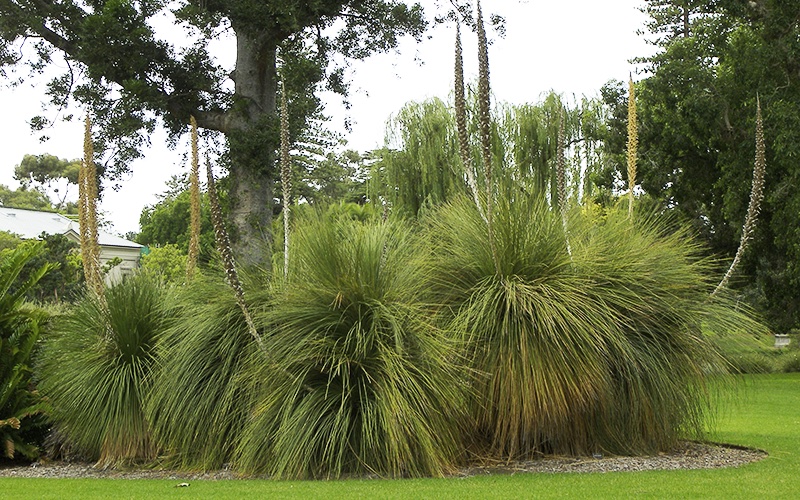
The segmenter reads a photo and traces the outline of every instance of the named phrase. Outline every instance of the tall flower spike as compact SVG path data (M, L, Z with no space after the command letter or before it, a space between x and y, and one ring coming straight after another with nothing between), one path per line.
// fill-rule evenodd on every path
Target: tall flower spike
M494 191L492 171L491 144L490 87L489 75L488 44L482 16L481 3L477 1L477 17L476 21L478 38L479 79L478 86L479 126L482 156L485 170L486 192L486 218L490 248L494 259L496 273L500 276L501 272L493 229L493 201Z
M91 133L91 119L87 116L85 120L84 151L84 156L79 173L79 214L81 249L85 279L88 286L98 297L102 297L104 285L100 268L96 205L98 193L97 178L97 171L93 158L94 154Z
M757 96L756 123L756 132L755 137L756 141L754 169L749 203L738 249L728 270L711 295L712 297L726 286L740 262L755 231L758 216L763 198L765 172L766 168L765 145L762 116L759 96Z
M291 161L289 151L290 146L289 129L288 107L285 82L281 81L281 101L280 134L281 144L280 148L281 178L282 187L283 207L284 237L284 278L288 277L289 267L290 223L291 189Z
M242 312L251 335L254 339L259 349L266 354L266 349L262 339L256 328L251 315L247 307L242 286L238 276L227 232L225 228L210 162L207 158L207 185L212 221L218 251L221 257L227 280L234 293L235 298Z
M557 159L556 163L557 175L558 205L562 221L562 224L566 240L568 254L572 256L568 233L567 208L566 180L565 137L566 117L563 105L559 105L559 125L557 141Z
M466 104L463 69L463 61L460 28L460 23L456 23L456 30L455 61L455 86L454 90L455 98L455 113L459 146L459 152L463 167L466 174L468 185L482 218L486 219L485 213L480 198L474 170L474 166L471 159L467 129L466 110Z
M191 131L191 170L189 178L190 182L190 238L187 261L186 276L187 282L193 278L196 268L199 255L200 220L201 202L200 198L199 175L198 135L196 118L193 115L190 119Z
M629 217L631 217L633 212L634 196L634 189L636 181L636 168L638 141L638 132L636 106L634 84L631 75L629 81L628 120L627 160L629 196Z

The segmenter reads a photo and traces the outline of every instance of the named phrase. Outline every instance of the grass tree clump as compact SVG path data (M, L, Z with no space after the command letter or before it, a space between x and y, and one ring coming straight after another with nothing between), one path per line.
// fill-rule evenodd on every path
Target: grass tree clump
M152 388L146 402L147 414L155 437L163 449L167 461L176 466L201 470L217 469L231 460L251 399L241 381L245 362L256 347L239 304L226 283L219 278L199 275L177 296L173 312L174 322L165 332L157 348L158 367L153 376Z
M336 220L318 220L299 225L293 240L292 265L287 283L259 318L268 334L264 341L283 369L280 373L266 363L253 376L261 385L261 392L238 449L235 463L242 471L265 473L284 478L330 478L352 473L370 473L385 476L440 476L451 468L461 452L459 428L463 422L460 373L456 373L451 343L427 321L426 307L419 300L423 280L415 263L415 251L407 228L391 223L361 223L343 218Z
M610 390L597 404L588 444L590 449L622 454L650 453L668 449L683 437L701 438L713 413L710 388L719 385L719 377L728 371L722 358L705 333L712 332L725 336L741 327L754 332L765 330L746 311L722 299L714 303L707 301L708 294L712 288L713 262L704 257L703 248L685 231L668 230L656 217L636 219L632 226L629 215L612 209L602 222L583 219L583 227L573 245L577 271L591 279L587 291L591 301L607 308L622 335L621 342L610 343L606 352L606 371L611 379Z
M150 375L155 362L154 347L165 325L165 292L159 284L145 275L137 275L105 291L102 298L90 292L65 314L55 319L53 330L46 338L38 369L41 391L52 403L52 418L59 433L84 454L97 460L100 466L154 459L158 450L151 437L150 427L143 410L143 401L150 388Z
M472 379L471 412L477 423L476 440L490 456L502 458L528 457L537 454L638 453L665 450L686 434L701 434L708 413L707 378L718 362L713 349L703 337L700 329L745 319L723 304L708 304L708 265L698 258L698 247L685 235L664 236L657 223L632 226L626 216L611 212L602 222L573 214L569 255L560 214L541 199L511 192L497 198L494 222L498 262L494 262L485 223L472 203L463 200L450 204L426 221L432 255L428 289L434 300L452 312L445 322L454 334L463 338Z
M561 441L580 432L579 428L610 385L604 358L608 343L620 334L607 310L587 296L588 279L577 273L571 265L560 216L549 208L544 201L526 197L513 200L501 196L496 203L495 229L497 261L493 257L485 222L472 204L462 200L445 207L427 222L433 259L429 275L432 298L454 314L448 321L451 330L463 339L470 369L477 374L473 381L474 394L470 408L477 422L477 441L487 446L491 456L511 457L559 451L552 446L554 438Z

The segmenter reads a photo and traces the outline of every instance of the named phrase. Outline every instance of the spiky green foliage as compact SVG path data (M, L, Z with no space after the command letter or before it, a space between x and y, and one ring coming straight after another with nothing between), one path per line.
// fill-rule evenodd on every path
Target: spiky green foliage
M707 264L697 259L697 248L686 235L662 236L663 230L656 222L635 226L615 212L598 222L576 213L571 216L572 260L568 252L560 214L548 208L541 199L516 195L499 197L494 221L499 273L487 240L486 224L472 204L464 199L447 206L426 221L433 258L429 290L437 301L454 313L447 320L452 331L464 339L471 370L483 376L474 377L471 411L478 423L478 439L483 439L489 453L501 457L531 456L536 453L584 454L593 452L634 453L664 450L685 434L701 432L707 412L706 373L717 362L712 348L700 334L700 324L743 319L722 304L708 304Z
M54 321L53 331L47 336L38 366L41 390L52 402L52 417L58 430L83 453L97 460L99 466L153 459L157 450L151 437L149 425L143 411L143 400L149 389L149 378L154 365L154 346L165 325L165 290L145 274L127 278L115 287L106 289L102 298L90 292L72 309Z
M164 449L168 460L178 466L199 470L217 469L230 460L251 400L240 380L248 354L256 349L239 304L226 283L219 278L198 276L176 299L173 324L165 333L158 347L159 366L154 376L152 389L146 405L154 436Z
M374 473L385 477L440 475L449 470L460 452L461 388L450 343L425 319L428 315L419 298L423 279L414 263L414 248L407 228L391 223L362 223L344 218L334 221L316 220L297 229L292 249L292 268L286 285L260 318L268 335L264 340L285 371L279 373L267 366L253 375L262 385L261 395L237 452L236 466L248 472L267 472L277 477L336 477L350 473Z
M44 318L44 312L25 304L25 296L36 284L43 275L51 269L52 265L46 264L38 268L23 283L18 279L26 263L42 252L43 243L19 245L16 249L0 251L0 455L12 459L18 456L33 459L39 454L36 446L25 439L25 433L38 424L37 417L45 407L43 401L32 387L31 355L39 336L41 322Z

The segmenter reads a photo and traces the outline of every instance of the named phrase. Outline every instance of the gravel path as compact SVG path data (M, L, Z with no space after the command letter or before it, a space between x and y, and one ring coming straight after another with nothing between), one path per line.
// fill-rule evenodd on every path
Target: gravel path
M550 457L537 460L506 463L491 463L462 469L457 475L463 477L490 474L541 473L582 473L591 472L600 473L624 471L699 469L738 467L764 458L768 455L763 451L736 447L690 442L684 442L672 452L646 457ZM53 478L97 478L130 479L217 480L242 478L228 470L224 470L202 473L190 473L167 470L139 469L130 470L114 469L100 469L84 463L46 462L23 466L0 465L0 477Z

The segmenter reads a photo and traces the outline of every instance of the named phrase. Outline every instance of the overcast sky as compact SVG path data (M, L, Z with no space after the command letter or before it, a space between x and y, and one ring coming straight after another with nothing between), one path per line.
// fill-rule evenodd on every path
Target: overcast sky
M497 100L515 103L538 102L543 93L554 90L568 98L597 95L601 86L610 79L625 80L637 69L628 62L631 58L651 54L653 49L635 32L643 27L645 16L637 10L645 0L483 0L485 13L498 13L506 17L506 37L489 34L494 40L489 52L492 92ZM411 40L404 41L397 52L375 56L352 65L351 110L345 110L336 96L329 100L327 111L333 128L341 130L346 119L352 121L352 133L347 136L351 148L363 151L383 146L386 120L407 102L434 97L447 98L453 84L452 67L455 29L451 26L440 26L429 32L430 38L418 44ZM43 144L27 125L31 117L42 112L44 81L28 81L13 89L2 87L0 95L2 151L0 155L0 184L16 187L12 172L25 154L50 154L69 159L82 157L82 124L61 124L47 131L51 139ZM100 208L119 234L137 230L142 207L156 203L155 195L164 191L164 184L171 176L188 169L184 159L188 146L185 139L172 152L164 146L165 134L158 133L151 138L153 145L142 159L132 164L132 173L122 180L120 190L106 189ZM477 73L476 42L472 33L464 33L465 77L470 81ZM424 6L432 7L436 0L420 0ZM45 116L56 117L54 110L44 110Z

